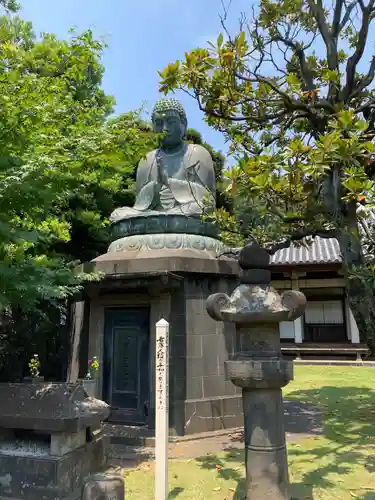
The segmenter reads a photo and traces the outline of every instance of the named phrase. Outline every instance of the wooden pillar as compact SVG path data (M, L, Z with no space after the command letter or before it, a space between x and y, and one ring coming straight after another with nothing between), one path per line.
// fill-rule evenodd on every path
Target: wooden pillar
M295 337L294 335L294 340L296 344L302 344L303 342L303 318L301 317L299 318L297 318L294 322L294 331Z
M81 300L72 303L70 307L70 357L67 375L67 382L74 383L76 382L79 376L79 356L81 335L84 325L84 317L85 301Z
M295 320L294 321L294 340L296 344L302 344L304 335L303 328L303 316L301 316ZM291 282L292 290L299 291L299 279L302 275L300 273L292 272L291 275Z
M359 344L360 342L360 336L357 324L353 314L350 308L348 299L346 297L345 302L345 308L346 326L348 339L354 344Z

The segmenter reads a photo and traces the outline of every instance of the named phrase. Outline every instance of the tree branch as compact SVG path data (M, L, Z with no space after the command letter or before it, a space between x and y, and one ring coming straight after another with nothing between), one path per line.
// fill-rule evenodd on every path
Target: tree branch
M304 111L311 115L314 109L324 109L332 113L336 112L334 108L330 103L321 101L316 102L309 104L309 105L305 103L293 98L286 92L276 85L268 78L258 75L254 75L254 78L248 77L237 72L235 72L235 76L240 79L253 83L257 83L261 82L267 84L272 90L283 98L284 102L289 104L293 109Z
M365 77L362 78L357 85L355 90L351 93L351 98L354 98L370 85L374 79L375 75L375 56L373 56L370 65L369 70Z
M274 255L276 252L285 248L289 248L293 243L293 242L300 241L305 238L309 237L314 238L318 236L322 238L338 238L338 233L334 230L328 230L320 229L322 230L311 231L308 230L295 233L291 235L287 238L281 242L275 244L269 245L264 245L264 249L270 254L268 255ZM240 252L243 248L229 248L221 252L217 257L219 258L225 256L239 259L238 258ZM254 240L255 244L257 242Z
M337 238L338 234L336 230L326 230L322 229L320 230L314 230L316 231L308 230L302 231L294 233L287 238L283 241L266 248L266 249L270 255L274 255L278 251L285 248L289 248L293 242L301 240L308 237L314 238L318 236L322 238Z
M311 72L307 64L306 60L305 53L302 47L292 40L284 37L278 32L278 36L273 39L276 41L280 41L288 47L292 49L299 61L302 76L306 85L306 90L312 91L316 88L313 81L313 77Z
M221 119L228 119L233 122L249 121L253 121L260 124L263 124L267 122L281 117L285 114L285 110L282 110L277 113L271 114L266 114L261 117L254 115L245 115L228 117L223 114L221 114L216 111L207 109L202 103L200 97L196 92L195 96L194 96L198 104L200 110L206 114L214 118Z
M337 37L340 31L340 26L341 26L340 22L342 13L342 9L344 4L344 0L336 0L336 4L334 10L333 20L331 29L332 37L335 38Z
M272 213L273 213L278 217L280 218L283 223L291 223L289 224L303 222L306 220L305 217L300 216L292 217L288 217L284 216L280 210L275 206L271 207L269 207Z
M327 54L327 58L328 68L331 70L336 70L338 66L337 49L336 47L328 25L326 21L326 16L324 11L324 7L321 0L317 0L317 3L313 0L308 0L309 5L323 39L326 46Z
M349 20L352 12L355 6L358 4L358 0L353 0L347 7L341 22L339 25L338 29L337 34L336 36L340 33L345 26Z
M345 103L351 96L353 91L355 91L355 78L357 65L361 58L364 52L368 36L368 30L371 22L375 0L370 0L366 8L360 4L363 12L362 17L362 23L358 35L358 40L355 51L349 59L346 66L346 84L342 92L342 99Z
M363 1L364 0L358 0L358 4L360 5L362 11L364 11L366 7Z

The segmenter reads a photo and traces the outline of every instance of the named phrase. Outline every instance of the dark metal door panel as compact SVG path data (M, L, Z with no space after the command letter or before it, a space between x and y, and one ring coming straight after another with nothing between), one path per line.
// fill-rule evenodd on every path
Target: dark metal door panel
M107 309L106 314L105 343L106 395L106 401L112 406L112 416L110 420L127 423L146 423L145 403L149 400L149 312L146 308L133 309Z

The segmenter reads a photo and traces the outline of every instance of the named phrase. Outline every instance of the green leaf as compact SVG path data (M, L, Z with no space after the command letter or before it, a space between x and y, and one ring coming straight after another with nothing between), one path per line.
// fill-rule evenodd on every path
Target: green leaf
M220 49L222 47L224 39L223 33L219 33L217 40L217 47Z

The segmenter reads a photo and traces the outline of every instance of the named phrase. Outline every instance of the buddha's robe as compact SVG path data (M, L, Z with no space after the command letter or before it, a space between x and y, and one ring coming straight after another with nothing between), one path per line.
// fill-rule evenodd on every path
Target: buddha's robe
M205 210L215 206L216 186L214 167L211 156L205 148L199 145L184 144L180 151L170 155L161 150L155 150L147 154L146 158L140 161L137 172L136 185L136 200L133 208L123 207L117 209L112 213L110 218L112 222L140 214L147 215L153 215L161 213L168 213L188 215L200 215ZM165 173L164 177L167 181L162 182L160 169L164 169ZM159 154L161 161L157 160Z

